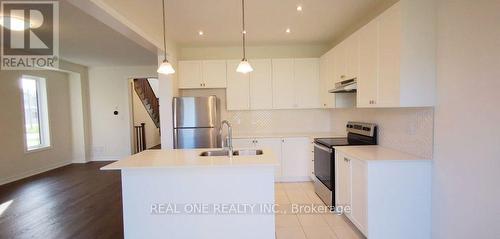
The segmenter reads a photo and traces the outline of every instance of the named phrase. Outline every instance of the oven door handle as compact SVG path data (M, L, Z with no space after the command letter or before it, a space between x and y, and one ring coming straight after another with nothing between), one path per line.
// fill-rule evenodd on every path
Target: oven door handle
M328 148L326 147L315 143L314 146L315 147L321 150L326 151L330 153L331 153L334 151L330 148Z

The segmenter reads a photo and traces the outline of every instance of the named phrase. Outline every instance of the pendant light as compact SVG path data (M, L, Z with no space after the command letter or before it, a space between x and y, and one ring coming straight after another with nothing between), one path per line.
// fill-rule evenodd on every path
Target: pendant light
M245 74L253 71L253 69L249 62L247 61L246 56L246 39L245 20L245 0L242 0L242 43L243 53L243 57L241 61L236 70L237 72Z
M167 55L166 36L166 27L165 20L166 22L165 5L165 0L162 0L163 21L163 33L164 53L164 60L162 64L159 67L157 71L158 73L167 75L175 73L175 71L172 65L171 65L167 59Z

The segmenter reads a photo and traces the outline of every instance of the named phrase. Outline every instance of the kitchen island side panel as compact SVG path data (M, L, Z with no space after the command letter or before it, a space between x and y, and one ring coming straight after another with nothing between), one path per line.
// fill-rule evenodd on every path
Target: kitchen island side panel
M142 238L215 238L219 239L248 238L256 238L271 239L275 237L275 225L274 212L262 212L259 207L274 204L274 166L260 167L235 167L227 168L223 167L207 168L180 168L122 169L122 182L124 229L125 238L129 239ZM210 205L214 207L221 207L225 205L239 205L241 210L236 214L221 210L217 213L192 213L194 205ZM253 213L249 206L245 209L245 205L254 205ZM157 209L162 206L162 210Z

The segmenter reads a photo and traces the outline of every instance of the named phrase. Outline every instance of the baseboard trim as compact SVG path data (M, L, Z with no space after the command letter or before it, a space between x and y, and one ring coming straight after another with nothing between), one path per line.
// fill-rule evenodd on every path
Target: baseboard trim
M301 176L299 177L279 177L274 181L279 182L308 182L312 181L310 176Z
M90 161L96 162L107 161L118 161L121 159L113 158L95 158Z
M60 162L55 164L49 165L51 166L36 169L30 170L26 172L13 176L4 179L0 179L0 186L29 177L43 173L51 170L72 164L72 163L73 162L70 161L66 162Z

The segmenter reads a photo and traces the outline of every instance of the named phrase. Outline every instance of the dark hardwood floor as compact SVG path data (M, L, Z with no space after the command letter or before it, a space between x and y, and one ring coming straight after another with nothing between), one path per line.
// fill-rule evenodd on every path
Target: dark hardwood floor
M10 206L4 210L0 217L0 239L21 238L39 238L48 239L55 238L59 239L66 238L123 238L122 204L121 191L121 182L120 171L100 171L99 168L111 162L93 162L85 164L73 164L5 185L0 186L0 206L11 201Z

